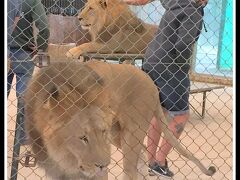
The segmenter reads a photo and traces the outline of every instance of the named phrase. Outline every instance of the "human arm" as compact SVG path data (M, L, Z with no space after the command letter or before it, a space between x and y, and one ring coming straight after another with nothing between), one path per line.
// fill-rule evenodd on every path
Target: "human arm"
M209 0L196 0L196 3L203 6L204 7L207 5L208 1Z
M128 4L129 5L144 5L149 3L155 0L121 0L124 2ZM208 0L196 0L196 3L200 5L206 6L208 2Z
M32 16L35 23L36 27L39 31L37 35L37 47L38 51L40 49L44 51L46 51L48 47L48 39L50 34L49 30L48 19L43 5L40 0L35 0L35 4L33 10Z
M16 16L14 22L13 26L13 30L11 31L15 31L14 30L17 25L18 20L19 22L20 16Z
M128 4L129 5L144 5L149 3L155 0L121 0L124 2Z

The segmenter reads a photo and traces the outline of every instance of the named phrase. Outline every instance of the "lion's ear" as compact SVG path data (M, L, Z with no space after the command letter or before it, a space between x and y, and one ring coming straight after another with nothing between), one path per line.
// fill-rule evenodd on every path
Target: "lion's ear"
M44 103L44 107L48 109L50 109L52 107L56 106L59 100L59 91L55 85L53 85L49 91L50 96L49 94L49 96Z
M50 91L51 97L57 100L59 96L59 92L56 86L53 86Z
M103 9L106 9L107 7L107 1L105 0L100 0L99 3Z

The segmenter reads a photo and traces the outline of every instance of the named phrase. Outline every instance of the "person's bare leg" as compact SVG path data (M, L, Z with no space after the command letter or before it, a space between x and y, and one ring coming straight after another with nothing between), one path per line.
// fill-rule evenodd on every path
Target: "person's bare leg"
M177 139L179 138L184 129L185 125L189 118L189 113L184 113L186 114L178 115L174 116L174 117L170 122L168 126L168 127L173 133ZM165 161L168 154L172 148L172 145L169 143L164 139L162 141L158 151L156 154L156 158L158 162L159 162L161 166L163 166L165 165Z
M156 153L159 142L159 141L161 134L161 129L156 118L154 116L151 121L151 122L150 126L148 130L147 145L147 156L149 164L153 165L152 164L156 161Z

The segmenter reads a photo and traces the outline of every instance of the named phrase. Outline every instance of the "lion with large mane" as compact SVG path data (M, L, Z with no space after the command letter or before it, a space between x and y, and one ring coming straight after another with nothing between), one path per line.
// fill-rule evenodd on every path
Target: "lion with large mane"
M157 26L150 24L144 22L140 19L132 12L127 4L118 0L88 0L83 10L79 13L78 17L82 28L88 30L91 36L91 41L80 45L71 49L67 52L67 56L73 58L79 58L79 56L85 53L91 52L106 53L122 53L139 54L143 54L145 51L149 42L153 39L154 35L157 30Z
M206 175L211 176L215 173L216 169L212 166L208 169L191 153L182 146L166 126L167 122L160 104L158 90L149 76L141 70L134 66L126 64L112 64L93 60L85 63L75 62L63 62L53 63L48 67L40 69L37 73L31 80L25 95L26 108L25 106L26 130L32 142L32 149L37 159L38 165L46 170L46 174L57 180L75 180L79 179L100 180L108 178L107 169L111 159L111 143L121 149L123 154L123 180L137 180L137 164L141 150L145 147L143 143L151 120L154 115L157 118L167 139L176 149L181 154L195 163Z

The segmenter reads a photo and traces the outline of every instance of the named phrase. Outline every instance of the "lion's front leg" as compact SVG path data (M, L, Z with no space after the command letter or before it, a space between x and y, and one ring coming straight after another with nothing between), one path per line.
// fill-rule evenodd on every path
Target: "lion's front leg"
M75 59L78 59L82 53L82 49L84 49L80 46L82 45L75 47L70 49L66 54L67 57Z
M125 130L122 141L123 162L123 172L124 174L122 179L125 180L137 180L138 178L137 171L138 173L137 166L137 165L139 157L142 147L143 147L141 143L142 143L145 135L141 132L142 133L136 133L136 130L134 133L129 131Z
M98 50L102 48L103 44L98 43L94 42L88 42L90 43L85 43L78 46L70 49L66 54L67 57L75 59L78 59L80 56L81 55L85 53L92 52L98 52Z

